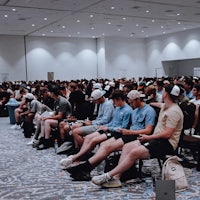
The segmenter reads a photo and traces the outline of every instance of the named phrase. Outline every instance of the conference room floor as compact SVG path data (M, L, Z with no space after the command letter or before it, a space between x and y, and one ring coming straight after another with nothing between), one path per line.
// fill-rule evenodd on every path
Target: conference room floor
M40 200L61 200L76 199L85 200L106 199L110 200L113 199L117 200L134 199L155 199L155 187L154 192L146 193L146 182L138 183L128 183L123 185L122 188L108 189L103 189L94 185L89 181L73 181L70 177L68 173L62 170L59 165L59 161L66 156L64 155L57 155L52 148L45 150L39 151L26 144L31 139L24 138L22 130L14 130L10 129L11 126L9 121L9 117L2 117L0 120L0 200L10 200L19 199L23 200L27 199ZM197 172L195 168L190 169L185 167L185 170L189 185L188 189L184 191L176 193L176 200L190 199L195 200L200 199L200 172ZM159 166L155 163L149 167L153 173L159 175ZM99 172L96 169L92 171L92 175L96 174Z

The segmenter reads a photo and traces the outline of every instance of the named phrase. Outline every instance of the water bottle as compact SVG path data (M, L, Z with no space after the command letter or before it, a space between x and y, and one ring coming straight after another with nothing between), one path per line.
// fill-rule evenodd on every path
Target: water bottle
M54 144L55 153L57 153L58 145L58 141L59 140L55 139Z
M148 176L145 178L145 191L143 195L144 198L147 199L152 199L154 197L153 182L152 177Z

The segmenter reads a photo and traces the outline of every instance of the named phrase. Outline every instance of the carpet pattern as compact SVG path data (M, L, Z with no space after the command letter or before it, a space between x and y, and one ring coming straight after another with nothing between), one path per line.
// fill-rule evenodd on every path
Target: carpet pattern
M60 169L59 162L66 155L57 155L52 148L46 150L38 151L30 146L25 145L31 140L23 137L22 130L14 130L10 129L9 118L5 117L0 119L0 200L57 200L79 199L80 200L102 200L106 199L109 200L113 199L117 200L134 199L155 199L155 192L147 193L145 182L139 183L133 183L125 184L122 188L110 189L103 189L94 185L89 181L73 181L70 177L68 173ZM200 172L197 172L195 168L191 169L185 168L185 170L189 185L189 189L176 193L176 200L184 200L188 199L195 200L200 199ZM160 179L158 163L151 163L150 170ZM99 172L95 170L92 173L93 176Z

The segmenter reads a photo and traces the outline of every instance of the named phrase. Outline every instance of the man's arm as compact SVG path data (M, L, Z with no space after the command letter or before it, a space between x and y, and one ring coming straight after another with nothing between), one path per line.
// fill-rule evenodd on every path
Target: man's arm
M152 133L154 128L154 126L152 125L148 125L144 128L146 129L135 130L121 129L120 128L120 132L124 135L135 135L144 134L148 135Z
M141 135L139 139L141 142L146 141L153 139L159 139L164 138L162 139L167 139L171 138L172 135L175 130L175 128L171 128L167 127L165 131L157 133L150 135Z

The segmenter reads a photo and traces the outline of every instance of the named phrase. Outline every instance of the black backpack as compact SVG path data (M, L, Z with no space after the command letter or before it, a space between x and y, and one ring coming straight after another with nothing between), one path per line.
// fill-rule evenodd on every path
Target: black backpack
M193 122L194 124L195 115L196 105L192 103L188 102L184 102L179 105L183 113L184 118L183 129L184 130L192 128Z

